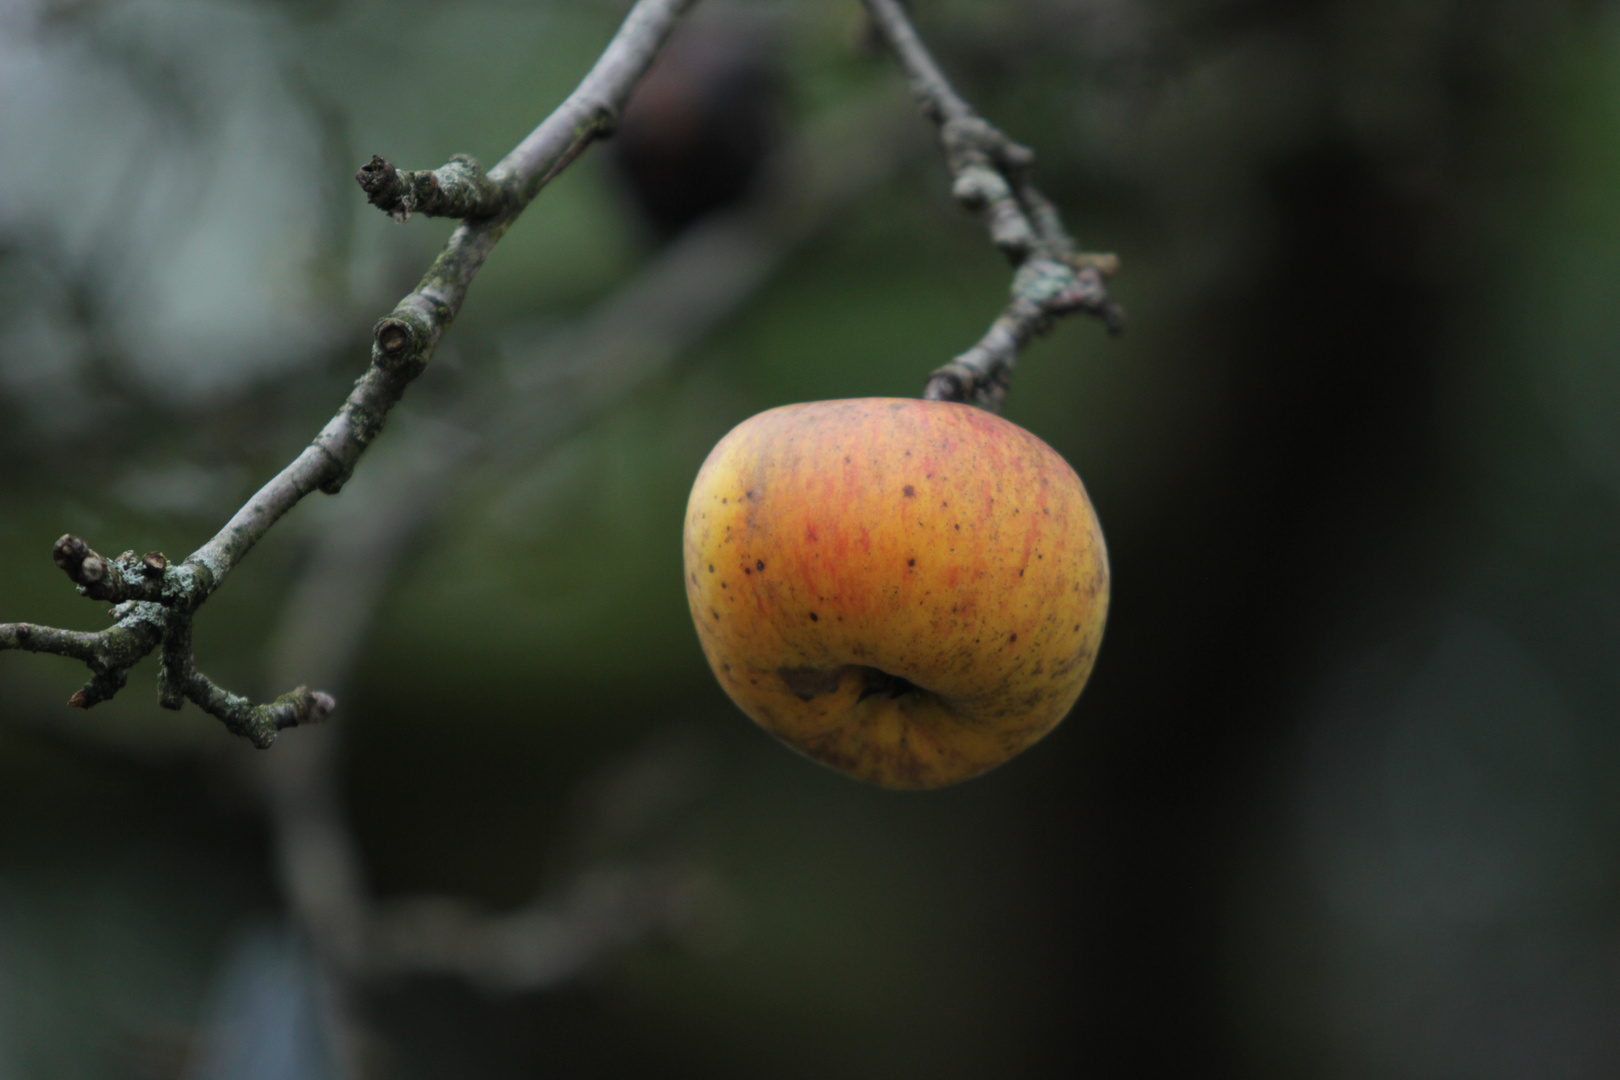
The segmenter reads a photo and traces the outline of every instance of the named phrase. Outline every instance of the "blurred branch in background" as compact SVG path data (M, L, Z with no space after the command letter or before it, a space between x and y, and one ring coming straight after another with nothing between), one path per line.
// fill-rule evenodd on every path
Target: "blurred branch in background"
M1029 181L1035 153L1014 142L980 116L957 94L913 28L902 0L863 0L878 33L898 59L925 114L939 127L939 137L953 177L952 194L964 207L984 213L993 244L1015 265L1011 304L975 346L931 374L923 396L931 400L970 402L998 413L1004 403L1017 355L1033 339L1047 331L1057 316L1081 310L1101 318L1113 334L1123 330L1123 312L1108 294L1104 280L1119 268L1116 255L1078 252L1054 205Z
M371 467L321 519L304 572L289 596L271 646L272 685L296 670L340 691L351 676L362 640L403 559L475 469L506 469L552 451L681 357L736 311L799 246L865 193L886 180L920 147L903 110L884 93L825 116L769 159L749 201L699 221L662 249L646 267L574 323L534 345L512 347L499 366L507 375L469 393L447 416L419 423L377 455ZM690 916L691 872L660 866L592 867L557 902L543 896L519 913L482 917L462 902L437 898L398 901L387 915L377 912L363 881L363 862L342 810L334 738L299 740L255 761L276 846L279 880L297 920L305 927L329 987L333 1043L354 1069L353 982L371 973L436 970L515 990L562 982L606 952L675 927Z
M162 643L159 704L176 710L188 699L261 748L270 746L281 728L323 719L335 705L330 695L303 687L260 707L219 687L196 670L192 642L192 615L285 513L316 489L336 495L406 389L426 367L489 252L540 189L613 125L637 81L647 70L678 18L696 0L640 0L579 88L485 177L461 158L451 164L451 190L476 192L474 202L434 200L432 210L478 210L480 218L462 222L419 285L377 324L371 364L337 414L299 456L253 496L214 537L177 566L155 553L139 560L132 551L115 559L103 558L78 537L64 536L57 543L55 560L88 599L114 601L115 626L94 635L70 635L21 624L0 624L0 648L54 653L85 661L93 677L69 703L84 709L111 698L124 686L131 668ZM441 193L441 183L429 177L416 186Z

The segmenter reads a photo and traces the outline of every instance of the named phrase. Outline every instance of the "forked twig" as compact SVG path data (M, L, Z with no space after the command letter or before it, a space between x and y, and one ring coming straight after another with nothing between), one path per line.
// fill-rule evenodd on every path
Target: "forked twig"
M1034 338L1048 331L1057 316L1081 310L1101 318L1112 334L1123 330L1123 312L1108 294L1104 280L1119 268L1116 255L1080 253L1052 203L1031 183L1034 152L1013 141L977 114L951 85L916 32L900 0L863 0L877 31L899 61L925 114L935 123L953 178L952 194L964 207L984 213L992 241L1015 266L1009 305L977 344L931 374L923 396L930 400L969 402L999 413L1005 399L1013 367L1020 351Z
M408 386L426 367L488 254L540 189L611 127L678 19L696 0L639 0L612 41L574 93L485 176L469 159L459 158L431 174L399 174L378 158L359 177L369 195L402 221L413 210L466 216L415 290L376 325L371 364L340 409L302 453L251 498L214 537L177 565L156 553L137 560L133 552L108 560L75 535L57 541L55 559L87 598L113 603L114 626L93 634L20 624L0 624L0 649L46 652L78 659L89 667L93 677L69 702L85 709L118 693L133 666L162 644L159 704L178 709L186 699L223 720L229 730L267 748L281 728L322 719L335 707L331 696L302 687L267 705L256 705L215 685L195 668L191 647L193 615L273 525L312 491L338 493Z

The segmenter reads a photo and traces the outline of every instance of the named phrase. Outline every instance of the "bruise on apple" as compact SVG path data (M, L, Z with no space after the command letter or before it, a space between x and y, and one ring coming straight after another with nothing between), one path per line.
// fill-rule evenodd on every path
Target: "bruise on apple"
M1000 418L968 406L903 399L865 399L788 406L755 416L723 439L704 464L689 501L684 540L687 590L701 644L723 688L748 715L800 752L864 780L900 788L939 787L991 769L1039 739L1066 715L1087 679L1101 638L1108 600L1107 556L1092 507L1074 470L1035 436Z

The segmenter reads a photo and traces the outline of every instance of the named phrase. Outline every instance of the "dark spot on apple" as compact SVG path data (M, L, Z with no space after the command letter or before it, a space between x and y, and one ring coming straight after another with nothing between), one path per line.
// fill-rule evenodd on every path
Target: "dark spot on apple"
M809 616L811 621L815 622L819 621L819 617L817 613L811 612Z
M908 567L915 567L916 563L915 557L908 560Z
M1017 633L1015 632L1010 635L1009 643L1014 643L1017 641L1018 637Z
M755 499L755 492L751 490L746 492L746 498L751 501Z
M765 568L765 563L761 560L756 560L756 569L761 572L764 572Z
M720 616L718 612L712 609L711 608L711 613L714 619L719 620Z
M1079 632L1081 628L1080 625L1076 624L1073 629L1074 632Z
M956 531L960 531L960 524L956 524L954 527Z
M722 500L722 504L728 504L729 499L723 498Z
M722 589L728 589L728 586L726 582L722 581L721 584Z
M839 689L842 668L826 669L807 667L790 668L784 667L778 669L777 675L789 692L803 701L807 702L819 696L835 693Z
M915 487L908 485L903 488L903 493L907 498L911 498L915 497Z
M906 679L869 666L860 667L863 684L861 693L857 699L858 703L874 696L885 696L891 698L898 698L911 694L921 693L921 689L915 684Z
M711 573L715 573L715 568L711 563L708 567L708 571Z
M744 571L745 575L751 575L753 571L751 568L744 566Z
M728 672L731 670L731 666L728 662L722 662L722 669Z

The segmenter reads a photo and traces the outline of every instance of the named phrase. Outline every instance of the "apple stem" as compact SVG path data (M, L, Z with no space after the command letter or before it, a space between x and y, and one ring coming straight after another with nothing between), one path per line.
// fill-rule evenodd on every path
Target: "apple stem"
M877 31L896 56L925 115L938 126L940 141L953 176L952 193L960 204L984 215L992 242L1015 266L1010 303L978 343L931 374L923 395L928 400L967 402L998 413L1004 403L1018 354L1032 340L1049 330L1057 316L1081 310L1101 319L1112 335L1123 331L1124 313L1107 291L1105 279L1117 270L1119 260L1112 254L1082 253L1066 230L1055 206L1034 186L1029 177L1036 156L985 120L956 92L917 33L901 0L862 0Z

